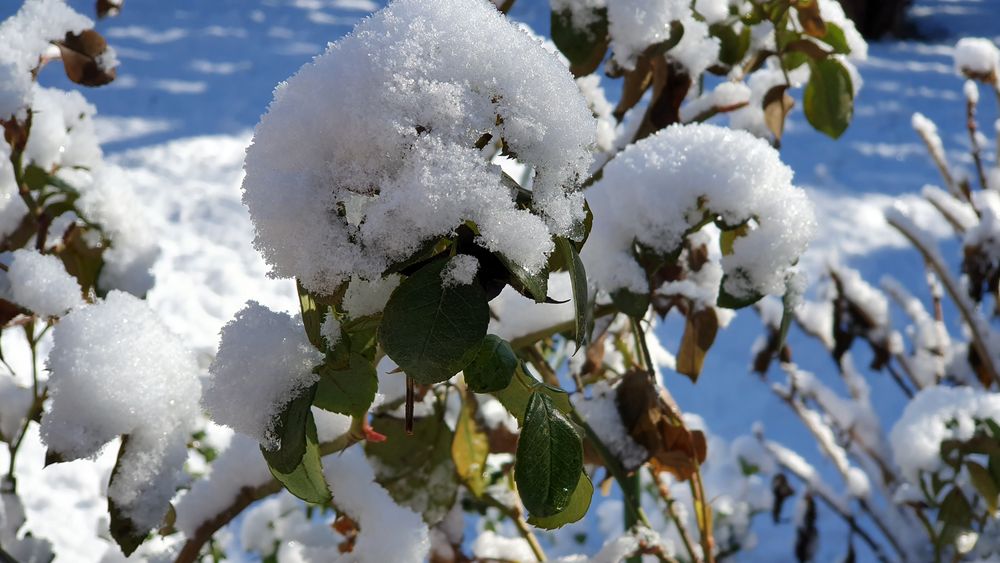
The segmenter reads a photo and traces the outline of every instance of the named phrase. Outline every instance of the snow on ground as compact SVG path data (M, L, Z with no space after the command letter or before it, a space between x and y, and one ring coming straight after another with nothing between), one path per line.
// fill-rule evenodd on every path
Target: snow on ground
M163 253L154 268L158 283L148 299L167 325L197 351L202 368L207 368L217 344L219 330L250 298L279 311L296 309L292 283L266 279L267 268L251 245L253 234L247 212L240 202L241 164L251 128L270 100L273 87L381 3L364 0L217 0L208 5L199 0L127 3L121 17L99 23L123 61L115 87L85 92L99 110L98 131L113 164L120 166L157 218L153 226ZM855 123L838 142L812 131L797 108L787 132L781 158L796 171L795 184L806 186L817 208L818 238L802 262L814 273L835 253L874 281L889 268L917 294L922 294L923 269L917 257L887 225L878 210L890 207L895 196L918 193L924 184L941 182L909 122L916 110L937 121L951 161L969 167L969 157L959 151L969 143L963 125L962 81L954 72L951 49L959 35L980 35L1000 40L1000 0L918 0L910 14L926 39L872 43L868 62L859 65L866 84L857 102ZM720 336L697 387L682 378L666 378L681 407L705 416L713 432L729 440L745 433L754 421L763 420L769 436L817 460L812 440L767 388L748 374L750 347L761 325L752 313L741 314ZM112 463L105 454L96 466L84 461L45 470L34 467L24 485L29 514L62 514L44 527L69 542L75 530L95 527L104 509L98 495ZM886 420L896 419L904 403L888 379L876 376L871 379L877 410ZM846 529L820 510L825 523L818 560L841 557ZM518 0L513 15L545 35L548 30L548 1ZM787 559L793 537L791 526L785 524L777 535L757 547L752 560ZM791 341L797 357L811 358L822 369L826 351L794 334ZM60 506L58 491L69 487L92 491L93 499L78 507ZM675 350L682 330L676 319L660 325L666 347ZM991 98L984 96L980 124L990 136L996 114ZM40 465L43 452L32 437L19 463ZM84 561L100 555L107 544L93 539L95 545L79 545ZM946 232L923 211L917 215L939 237ZM41 80L63 87L58 72L48 69ZM760 535L774 533L773 524L762 520L755 525ZM13 11L15 2L0 5L0 19ZM907 202L925 212L913 194L903 196ZM91 2L73 0L74 7L89 11ZM611 83L607 94L615 98L617 84Z

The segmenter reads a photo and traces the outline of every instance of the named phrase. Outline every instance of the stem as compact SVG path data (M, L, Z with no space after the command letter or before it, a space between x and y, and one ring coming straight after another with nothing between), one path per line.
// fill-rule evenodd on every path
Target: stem
M568 320L533 332L510 340L511 347L516 351L532 346L539 341L559 333L572 330L575 326L575 320ZM594 319L617 313L617 309L611 304L598 306L594 311Z
M482 497L486 502L499 510L514 523L523 539L528 543L533 553L538 561L547 561L543 548L531 528L524 519L519 510L515 507L505 505L501 502L487 493L483 493Z
M712 526L710 512L711 509L705 494L700 472L700 466L695 458L695 471L689 480L693 499L694 499L702 548L706 563L714 563L715 559L714 554L714 540L712 534ZM699 503L701 506L701 511L696 510Z
M266 497L282 491L282 486L275 478L268 481L258 486L246 486L241 489L231 504L211 518L203 522L195 531L194 535L185 543L175 559L175 563L197 563L202 547L211 541L215 533L231 522L253 503ZM319 444L321 455L325 456L342 451L360 440L353 429L328 443Z
M668 488L656 475L651 468L647 467L661 497L667 505L667 515L673 522L688 554L693 563L700 563L700 559L696 553L689 533L686 526L682 523L672 507L675 501L671 496Z
M897 217L891 215L887 217L888 223L899 231L923 256L926 262L935 272L954 302L970 331L972 338L972 345L979 356L983 366L987 371L993 381L1000 384L1000 376L994 363L984 336L981 332L982 328L978 318L974 315L973 306L965 298L956 282L941 260L936 249L926 245L922 239L910 230L909 226L900 221Z
M558 376L546 360L544 356L538 349L536 345L526 347L522 349L527 356L529 362L539 373L542 379L546 384L557 387L560 387Z
M641 485L638 471L629 476L626 476L622 487L623 497L628 497L632 500L632 504L636 506L640 506L641 490ZM623 520L624 528L627 532L638 524L637 515L634 511L623 511ZM642 558L641 555L632 555L626 559L626 563L641 563Z
M647 346L645 334L641 326L641 321L638 319L633 317L631 320L633 331L636 337L637 342L637 346L645 363L645 370L651 374L654 372L654 364Z
M981 155L981 151L976 136L977 130L976 117L976 106L970 99L967 103L967 119L966 124L970 139L970 150L976 169L981 189L986 191L987 187L987 182Z
M38 339L34 337L34 320L30 320L24 327L29 344L31 354L32 372L32 386L33 400L31 408L25 414L25 418L16 439L13 444L9 446L9 456L8 475L13 483L15 468L16 458L29 426L36 413L41 411L43 399L39 392L37 346ZM44 335L44 330L38 337Z

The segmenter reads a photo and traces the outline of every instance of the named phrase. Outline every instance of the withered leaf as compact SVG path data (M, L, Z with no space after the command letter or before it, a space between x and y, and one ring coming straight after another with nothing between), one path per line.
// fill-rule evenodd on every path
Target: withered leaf
M686 319L686 325L679 352L677 356L676 371L696 381L702 370L705 358L716 337L719 325L717 316L713 308L704 308L688 312Z
M827 27L821 16L818 0L812 0L808 2L799 3L797 6L798 19L804 30L807 34L817 38L821 38L825 36L827 32Z
M626 373L617 389L616 401L623 424L633 439L646 448L650 455L650 459L656 472L668 471L679 480L687 480L694 474L707 457L707 444L704 434L699 431L691 431L685 426L678 407L666 390L657 387L653 379L646 372L636 370ZM624 467L628 471L633 471L638 467Z
M86 86L101 86L109 83L116 78L116 69L104 67L101 57L107 50L107 42L99 33L93 30L85 30L79 34L67 33L63 41L56 43L59 48L67 76L71 81Z
M765 95L762 102L764 113L765 124L774 136L776 144L779 147L782 138L786 118L794 106L794 100L787 92L787 85L779 85L770 89Z
M98 18L112 17L116 16L120 13L124 0L96 0L96 8L95 8Z

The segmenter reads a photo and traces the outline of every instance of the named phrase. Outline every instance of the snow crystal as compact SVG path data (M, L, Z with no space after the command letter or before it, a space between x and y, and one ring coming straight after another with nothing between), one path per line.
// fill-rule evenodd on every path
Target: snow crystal
M329 347L334 347L340 341L342 334L341 324L333 314L328 313L321 324L320 330L321 334L326 340Z
M461 254L451 258L442 270L441 275L444 287L451 287L471 284L474 280L479 267L479 262L474 256Z
M210 368L210 376L204 393L203 404L214 421L254 438L267 449L276 449L280 444L280 439L274 432L278 416L285 405L318 380L318 376L311 370L323 360L322 354L310 345L300 319L284 313L275 312L251 300L222 330L219 351Z
M480 233L479 242L533 272L541 269L553 247L551 235L574 236L584 216L582 193L569 191L588 171L596 123L566 68L537 41L511 24L492 5L481 0L399 0L359 24L353 33L336 43L275 90L275 100L257 127L245 162L244 199L257 229L255 243L278 277L299 277L308 289L329 294L352 274L376 280L389 266L419 251L426 242L447 235L467 220L475 221ZM539 215L518 208L491 159L501 138L520 161L533 167L533 208ZM485 151L474 147L479 139L485 139Z
M22 249L13 252L7 275L10 285L10 300L44 317L53 317L62 315L71 309L83 303L82 291L78 281L67 273L61 260L53 255L44 255L34 250Z
M634 68L637 57L648 47L669 40L672 22L681 20L690 13L690 0L615 0L608 5L609 30L611 37L611 45L615 61L623 67L630 70Z
M948 439L967 440L972 437L976 420L991 419L1000 423L1000 394L987 392L966 387L956 388L934 386L922 390L909 402L900 418L893 427L889 435L894 460L906 478L912 483L919 483L921 471L934 472L944 467L940 454L941 443Z
M399 275L394 274L383 278L378 278L374 281L370 281L356 277L352 278L343 299L342 308L351 318L358 318L375 314L381 312L393 292L402 279Z
M69 460L95 455L108 442L120 434L128 437L125 453L119 460L117 472L107 494L140 529L149 529L159 524L180 481L191 423L199 413L198 400L201 389L196 362L177 337L168 331L144 302L126 293L111 291L105 300L73 310L53 329L53 348L48 358L50 404L41 421L41 435L50 450Z
M959 40L955 46L954 61L957 72L970 77L982 79L992 77L990 81L995 81L997 77L997 71L1000 66L1000 51L991 40L984 38L977 38L967 37Z
M721 259L727 277L726 290L737 297L753 293L782 293L790 268L809 242L815 227L812 207L804 191L791 185L792 172L768 143L747 133L704 124L670 127L628 148L606 166L603 177L586 194L594 215L593 230L582 254L589 277L601 289L609 292L623 287L640 294L648 291L646 276L631 253L636 241L664 255L678 249L687 231L701 222L707 210L719 215L727 225L734 226L750 221L751 232L735 241L732 254Z
M91 20L73 10L62 0L27 0L13 16L0 23L0 45L5 46L0 53L0 120L19 114L31 100L32 84L31 70L37 66L42 55L51 46L50 41L63 39L67 32L79 33L93 25Z
M588 401L580 394L572 395L572 401L577 410L591 426L604 443L626 468L633 468L640 467L649 457L649 453L646 448L634 441L625 428L618 410L617 399L617 388L611 386L605 381L600 381L591 387L592 396Z

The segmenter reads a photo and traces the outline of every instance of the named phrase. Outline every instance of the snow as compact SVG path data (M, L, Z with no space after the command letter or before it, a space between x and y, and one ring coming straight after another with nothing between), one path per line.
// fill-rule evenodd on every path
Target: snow
M399 275L393 274L370 281L357 277L352 277L344 297L342 305L345 312L352 318L359 318L375 314L382 311L390 296L402 279Z
M634 241L664 255L678 249L687 231L701 222L705 211L718 215L725 224L734 227L754 218L751 232L735 241L732 255L722 258L722 268L728 276L725 289L732 295L782 293L793 263L805 249L815 229L813 210L804 191L792 186L792 172L766 142L747 133L703 124L671 127L627 148L606 166L603 178L588 190L588 200L594 213L594 227L582 254L589 278L601 289L609 292L623 288L639 294L649 290L645 275L631 254Z
M992 77L990 82L995 82L997 78L998 68L1000 68L1000 52L994 42L986 38L964 37L955 44L954 61L956 71L961 74L985 81L988 77Z
M724 20L729 16L730 8L730 0L695 0L693 7L705 20L707 23L712 24L720 22Z
M953 439L963 441L972 438L977 420L991 419L1000 422L1000 394L975 389L968 387L952 388L941 386L933 386L920 391L906 407L891 431L889 436L894 460L907 480L914 484L920 483L920 472L934 473L946 467L940 456L940 446L943 441Z
M93 119L96 109L80 92L41 87L36 85L33 90L31 133L24 153L25 159L48 172L57 166L64 168L95 168L100 162L102 155L97 139Z
M703 114L712 110L719 111L734 109L749 103L752 95L751 88L740 82L721 82L712 91L697 98L682 106L680 115L682 122L691 122Z
M333 314L328 313L325 317L321 326L321 334L326 340L329 347L334 347L341 340L342 332L341 324Z
M979 100L979 90L977 84L971 80L967 80L963 86L963 92L969 104L974 106L978 104Z
M605 381L601 381L590 387L592 395L588 400L579 394L574 394L571 398L574 406L581 415L590 425L615 457L620 460L624 467L631 468L640 467L649 457L649 453L646 448L634 441L625 428L618 410L617 399L617 386L611 386Z
M493 6L481 0L400 0L369 18L275 90L275 99L257 127L245 164L244 199L256 227L256 245L279 278L297 276L308 289L329 294L352 274L375 280L393 263L406 259L428 241L449 234L468 219L477 223L480 244L509 258L531 272L540 271L553 247L551 235L575 237L574 228L583 219L582 194L571 190L590 165L589 148L595 141L595 122L566 67L531 37L508 22ZM517 208L495 165L489 163L494 147L488 142L484 153L473 145L486 133L495 142L502 138L519 160L533 167L532 197L535 214Z
M607 0L549 0L550 9L554 12L568 12L573 27L580 30L585 29L590 25L597 21L596 11L607 8Z
M69 460L95 456L105 444L120 435L128 436L128 445L107 493L139 529L149 529L159 524L180 481L180 473L186 457L186 444L192 422L199 413L198 400L201 390L196 363L181 341L164 327L145 303L126 293L111 291L104 300L72 311L53 330L53 348L48 360L48 393L50 402L42 418L41 433L50 450Z
M55 255L44 255L34 250L21 249L12 253L12 257L7 274L7 278L10 284L10 300L43 317L58 317L83 303L82 291L76 279L66 272L63 262Z
M13 168L10 162L10 146L6 143L0 143L0 238L5 237L16 229L29 210L19 195Z
M538 560L525 539L519 537L515 538L502 536L491 530L486 530L479 533L472 545L472 552L477 559L533 562Z
M474 256L461 254L451 258L445 266L441 273L444 288L466 285L473 283L479 267L479 262Z
M0 119L7 119L11 116L25 117L21 113L31 101L32 91L31 71L39 64L40 57L50 48L50 41L63 39L67 32L79 33L93 25L90 19L76 12L61 0L27 0L16 14L0 23L0 45L5 45L0 57Z
M268 450L280 447L280 437L275 435L276 420L285 406L319 379L312 370L323 361L323 355L309 344L300 318L272 310L251 300L222 331L219 351L211 366L202 401L212 420L253 438Z
M623 67L630 70L634 68L637 57L649 46L666 41L670 38L670 26L672 22L680 20L689 12L690 2L683 0L612 0L608 6L609 31L612 40L611 45L615 61Z

